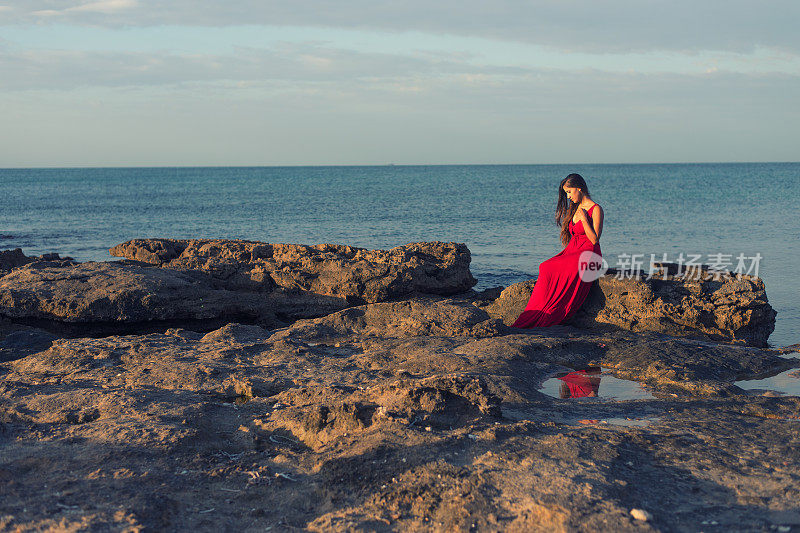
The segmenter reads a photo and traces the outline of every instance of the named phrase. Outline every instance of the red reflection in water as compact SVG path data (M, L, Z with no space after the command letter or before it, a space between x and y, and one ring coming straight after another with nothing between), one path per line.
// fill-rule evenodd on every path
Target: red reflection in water
M562 381L559 393L560 398L568 398L597 397L599 390L601 367L589 367L589 368L572 372L558 379Z

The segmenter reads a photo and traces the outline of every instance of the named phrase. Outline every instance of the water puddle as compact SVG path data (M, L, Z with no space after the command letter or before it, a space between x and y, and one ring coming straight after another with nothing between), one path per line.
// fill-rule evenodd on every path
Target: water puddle
M610 370L599 367L589 367L575 371L560 373L542 383L540 391L549 396L562 399L571 398L596 398L612 400L630 400L655 399L655 397L638 382L616 378L611 374Z
M736 381L735 385L743 389L752 391L764 394L786 396L800 396L800 369L796 368L792 368L774 376L761 379L757 379Z

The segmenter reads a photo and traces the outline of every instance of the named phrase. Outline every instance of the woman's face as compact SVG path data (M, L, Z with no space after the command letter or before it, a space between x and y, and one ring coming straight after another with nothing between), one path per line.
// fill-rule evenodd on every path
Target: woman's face
M568 187L566 184L563 188L566 194L567 198L573 202L578 203L581 199L581 192L579 188Z

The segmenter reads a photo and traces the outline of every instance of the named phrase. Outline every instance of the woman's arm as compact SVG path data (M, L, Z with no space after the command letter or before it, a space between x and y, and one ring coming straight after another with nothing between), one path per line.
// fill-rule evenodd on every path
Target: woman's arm
M604 215L601 207L598 204L594 211L594 215L592 219L593 224L588 224L588 215L585 209L580 208L578 211L578 215L582 222L583 222L585 234L592 244L596 244L599 240L603 227L603 219Z

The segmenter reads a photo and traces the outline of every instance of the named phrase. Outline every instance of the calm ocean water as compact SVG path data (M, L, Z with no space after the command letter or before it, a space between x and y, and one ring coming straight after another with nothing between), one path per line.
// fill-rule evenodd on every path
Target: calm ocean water
M138 237L227 238L310 244L327 242L385 248L420 240L464 241L473 253L473 272L479 281L479 289L512 283L535 276L539 263L561 250L553 219L557 185L566 174L577 171L587 180L593 199L604 207L606 219L601 245L605 257L613 268L627 254L644 254L646 266L651 254L674 261L681 254L700 254L706 263L710 254L753 257L760 253L759 274L766 283L768 298L778 312L777 327L769 341L777 346L800 342L800 285L796 264L800 250L800 163L746 164L546 165L323 167L35 169L0 169L0 249L21 247L28 256L54 251L81 260L109 260L108 247Z

